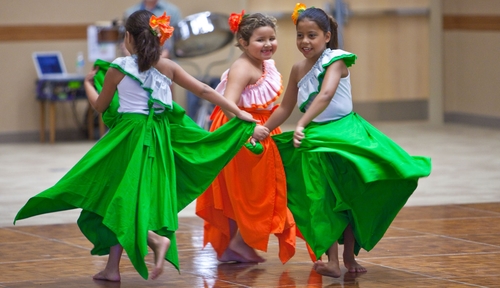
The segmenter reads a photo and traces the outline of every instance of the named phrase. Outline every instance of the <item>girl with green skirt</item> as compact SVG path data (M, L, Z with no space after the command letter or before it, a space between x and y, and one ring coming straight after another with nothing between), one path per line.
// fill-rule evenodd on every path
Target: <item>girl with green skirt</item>
M172 34L168 16L156 17L148 11L140 10L131 15L126 22L125 45L132 55L118 58L111 63L97 61L93 70L87 75L84 84L89 101L96 110L104 113L103 119L110 129L63 178L52 187L31 198L18 213L14 221L46 213L78 208L83 209L77 223L82 232L94 245L91 255L109 255L105 269L93 276L97 280L120 281L119 262L124 249L133 266L144 279L156 279L162 272L165 259L179 269L179 264L175 233L178 228L178 212L204 192L220 171L243 146L252 135L255 125L253 118L207 85L202 83L191 76L173 61L160 57L162 43ZM170 87L172 81L200 96L234 113L236 117L218 130L211 133L202 129L188 117L183 109L173 102ZM154 267L150 276L144 259L148 252L148 245L155 254Z
M296 45L305 58L292 67L286 91L282 103L264 125L271 131L284 122L290 115L297 103L300 111L304 113L297 124L295 130L272 136L279 149L285 169L287 182L288 204L299 230L316 257L313 268L320 274L333 277L341 277L338 253L338 243L344 244L343 262L349 272L366 272L365 268L355 260L361 248L370 251L384 235L393 220L417 187L419 178L429 176L431 168L430 158L411 156L399 146L353 111L349 67L357 60L354 54L338 49L337 24L333 18L317 7L306 8L304 4L298 3L292 17L296 26ZM329 262L318 260L325 252Z

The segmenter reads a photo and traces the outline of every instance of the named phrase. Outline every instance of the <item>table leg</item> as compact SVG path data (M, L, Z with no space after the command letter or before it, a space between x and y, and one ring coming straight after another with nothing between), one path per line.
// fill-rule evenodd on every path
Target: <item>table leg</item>
M55 143L56 115L56 110L55 105L56 105L54 101L50 101L49 104L49 137L50 143Z
M40 101L40 142L45 142L45 101Z

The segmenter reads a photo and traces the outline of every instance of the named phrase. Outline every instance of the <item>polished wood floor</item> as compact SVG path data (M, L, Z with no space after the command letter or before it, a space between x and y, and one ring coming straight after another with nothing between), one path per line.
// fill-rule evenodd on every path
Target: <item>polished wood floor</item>
M12 222L17 212L29 198L54 184L91 148L94 142L58 142L54 144L26 143L0 143L0 287L190 287L360 287L364 288L405 287L500 287L500 148L500 130L453 124L410 123L377 123L377 127L411 154L432 157L433 167L431 175L419 181L419 186L379 244L370 252L362 251L357 260L369 269L367 273L356 275L345 273L338 279L322 277L314 272L303 242L299 240L296 255L284 266L278 260L276 239L272 235L268 253L261 253L268 261L260 265L219 264L210 246L202 250L202 221L195 217L193 204L180 212L180 227L178 234L181 262L180 274L167 263L165 273L156 281L142 280L125 256L122 262L122 281L118 283L93 281L92 276L104 267L107 258L90 256L90 243L82 236L75 223L79 213L77 209L64 212L47 214L20 221L13 227ZM148 263L152 263L152 256L148 255Z
M143 280L133 268L125 255L121 263L122 281L117 283L92 280L91 276L104 267L107 257L90 256L91 245L82 235L75 224L66 224L0 227L0 287L292 287L500 287L500 203L485 203L430 206L404 207L380 243L371 252L361 251L357 260L369 270L362 274L352 274L343 269L343 276L337 279L320 276L314 272L303 242L299 239L297 253L288 264L283 265L278 261L276 237L270 239L269 252L260 254L268 261L259 265L243 264L221 264L216 261L212 247L202 248L202 221L195 217L181 217L178 237L181 266L180 274L168 263L164 274L157 280ZM147 261L152 264L152 255L148 254Z

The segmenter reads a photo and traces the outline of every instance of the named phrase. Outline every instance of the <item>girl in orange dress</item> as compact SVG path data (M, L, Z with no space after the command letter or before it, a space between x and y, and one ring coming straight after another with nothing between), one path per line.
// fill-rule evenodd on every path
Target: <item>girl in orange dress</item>
M275 234L279 241L279 258L284 264L295 254L295 225L292 214L287 208L286 179L279 152L273 140L269 137L259 143L263 146L263 152L257 155L244 147L227 165L208 189L197 199L196 214L205 220L204 229L204 245L211 244L217 253L218 260L224 262L262 262L266 261L254 250L267 251L269 235ZM276 30L276 19L257 13L245 16L243 10L241 14L232 13L229 22L231 29L236 35L237 45L243 53L239 57L221 77L221 81L216 90L229 100L235 102L239 108L248 112L261 123L265 123L276 107L274 103L283 91L281 75L277 70L271 58L277 49ZM234 116L216 107L213 113L211 131L217 129ZM269 132L273 135L282 133L279 127ZM259 130L268 130L264 126L258 125L254 133L259 133Z

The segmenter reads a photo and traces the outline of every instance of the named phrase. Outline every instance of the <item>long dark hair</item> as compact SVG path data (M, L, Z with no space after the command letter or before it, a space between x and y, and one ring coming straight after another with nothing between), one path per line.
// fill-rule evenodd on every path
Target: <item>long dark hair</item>
M149 21L153 13L146 10L139 10L130 15L127 20L125 26L126 31L128 31L133 38L137 55L139 71L143 72L149 69L159 61L162 47L160 45L159 38L152 33L149 23Z
M338 25L334 18L332 16L328 15L320 8L310 7L300 13L297 19L297 25L301 21L305 19L315 22L318 26L324 33L331 32L331 36L330 40L327 44L327 47L331 49L338 49L338 33L337 29Z

